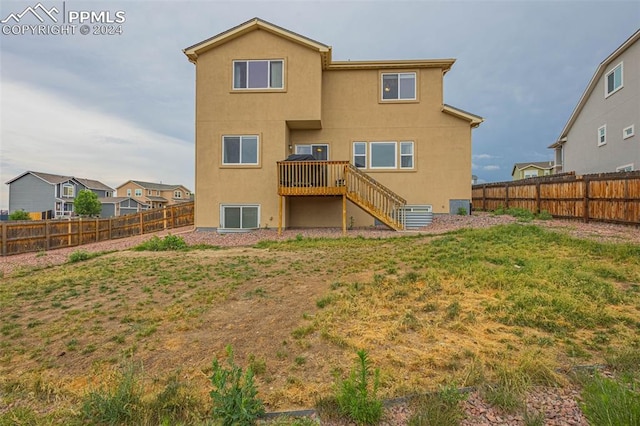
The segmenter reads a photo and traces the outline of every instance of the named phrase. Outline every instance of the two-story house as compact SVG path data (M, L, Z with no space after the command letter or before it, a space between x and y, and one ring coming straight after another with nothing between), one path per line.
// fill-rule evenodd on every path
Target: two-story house
M557 140L548 147L555 150L555 173L574 171L579 174L640 170L640 140L636 133L636 126L640 125L640 42L640 30L638 30L600 64Z
M429 59L382 61L333 61L331 47L260 19L255 18L185 49L184 53L196 68L196 189L195 224L198 229L238 230L262 227L323 227L370 226L381 223L395 229L404 229L403 209L428 206L435 213L456 212L461 203L468 208L471 197L471 131L484 120L480 117L443 103L443 77L453 64L455 59Z
M542 162L533 162L515 163L512 169L512 179L515 180L525 179L534 177L538 177L547 176L553 174L554 170L554 161L544 161Z
M20 210L36 213L41 212L48 218L56 218L73 215L74 210L74 201L80 190L90 190L97 194L98 198L113 197L114 189L96 180L31 171L27 171L5 183L9 186L9 212Z
M183 202L192 201L192 193L189 189L182 185L173 185L140 181L136 180L130 180L116 188L118 196L122 196L131 197L152 208L160 208Z

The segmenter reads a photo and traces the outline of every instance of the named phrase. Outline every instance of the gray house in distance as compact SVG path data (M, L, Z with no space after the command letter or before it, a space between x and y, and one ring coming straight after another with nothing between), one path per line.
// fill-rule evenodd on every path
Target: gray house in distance
M636 133L636 129L640 124L640 40L640 29L600 64L557 140L548 147L555 150L555 173L568 172L573 171L577 174L640 170L640 137Z
M100 216L104 218L120 216L136 213L149 209L149 206L131 197L108 197L104 198L98 198L102 206L101 214Z
M42 212L44 217L58 218L72 215L74 210L74 201L79 192L86 189L90 190L97 194L98 198L107 198L113 195L114 189L96 180L31 171L28 171L5 183L9 186L9 212L21 210L32 213Z

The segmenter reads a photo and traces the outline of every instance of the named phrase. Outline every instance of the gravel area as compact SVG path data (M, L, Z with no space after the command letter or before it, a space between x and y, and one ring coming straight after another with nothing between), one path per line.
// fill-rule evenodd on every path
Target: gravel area
M179 235L189 244L209 244L223 247L250 246L262 240L282 240L295 239L300 235L304 237L342 237L342 229L289 229L278 235L275 229L262 229L247 233L219 234L215 232L199 232L190 227L155 233L160 237L168 234ZM531 414L541 413L545 416L544 425L588 425L578 405L579 393L575 388L538 388L530 392L527 397L527 404ZM129 238L85 245L80 247L65 248L42 253L30 253L0 258L0 277L7 277L23 268L44 267L66 263L70 254L78 250L90 252L125 250L151 238L151 234ZM430 226L415 231L397 232L380 229L356 229L347 231L347 237L386 238L419 234L440 234L463 228L481 228L516 222L515 218L506 215L496 216L485 213L475 213L471 216L458 216L448 215L436 216ZM576 237L593 239L598 241L627 242L640 245L640 228L612 224L586 223L571 221L550 220L534 222L541 226L563 232ZM477 392L471 392L464 405L467 418L460 424L464 426L479 425L526 425L523 415L511 415L500 411L484 402ZM387 407L382 425L406 425L411 415L409 407L405 404L399 403ZM326 425L341 425L345 423L322 423Z

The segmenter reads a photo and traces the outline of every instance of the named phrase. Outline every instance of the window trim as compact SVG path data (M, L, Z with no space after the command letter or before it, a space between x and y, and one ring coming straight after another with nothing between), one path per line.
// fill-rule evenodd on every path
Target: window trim
M229 167L254 167L260 165L260 135L256 134L223 134L221 140L221 162L222 166ZM229 163L225 162L225 138L229 138L232 137L240 137L240 158L238 163ZM257 146L256 147L256 163L242 162L242 140L246 137L255 137Z
M605 75L604 82L605 98L607 98L615 93L624 87L624 77L623 62L621 61L616 65L608 72ZM614 72L620 67L620 86L616 87L610 92L608 90L608 84L609 76L616 73ZM614 77L614 85L615 83L615 75Z
M178 190L175 190L174 193L174 198L179 199L183 198L182 197L182 191Z
M379 101L383 103L414 102L418 102L418 73L415 71L381 72L379 74ZM396 75L398 79L398 91L397 98L389 99L384 98L385 89L384 82L384 77L390 75ZM414 87L414 92L412 98L402 98L400 94L400 75L413 75Z
M75 188L73 184L69 183L66 183L62 184L62 198L74 198L75 196ZM70 189L70 193L68 196L66 193L65 189Z
M369 143L369 170L394 170L398 169L398 141L373 141ZM382 167L378 166L373 166L373 145L381 145L383 144L394 144L394 165L390 167L386 166Z
M361 169L367 169L368 161L367 162L368 154L368 147L367 149L368 143L365 141L354 141L352 144L352 163L354 167ZM356 159L355 161L356 153L356 148L355 150L356 144L362 144L364 147L364 154L357 154L358 157L364 157L364 164L361 168L356 165Z
M262 91L284 91L286 86L285 71L285 58L275 58L273 59L237 59L232 61L232 70L231 87L233 92ZM248 77L249 62L267 62L267 77L268 87L248 87L249 84ZM271 62L280 62L282 66L281 87L271 87ZM236 75L235 71L236 67L236 63L246 63L247 74L245 83L247 87L236 87Z
M399 149L397 153L399 157L399 161L398 163L399 169L406 170L411 170L415 168L415 146L414 141L409 141L405 140L399 142ZM411 167L403 167L402 162L402 158L407 156L411 156ZM402 144L409 144L411 147L411 154L402 154Z
M127 189L127 197L131 197L132 191L131 189Z
M623 130L623 140L626 139L630 138L634 136L635 136L635 126L633 125L632 125L625 127ZM629 134L627 134L627 130L630 130Z
M259 229L260 227L261 208L260 204L241 204L234 203L230 204L220 204L220 229L231 229L246 230ZM240 208L240 228L230 228L226 226L226 220L225 209L228 208ZM257 222L256 227L242 227L242 210L245 208L257 208Z
M142 197L143 192L142 189L135 189L134 193L135 195L133 196L138 197Z
M597 133L597 139L598 145L599 147L604 145L607 143L606 136L606 124L604 125L599 127ZM602 133L600 132L603 131Z

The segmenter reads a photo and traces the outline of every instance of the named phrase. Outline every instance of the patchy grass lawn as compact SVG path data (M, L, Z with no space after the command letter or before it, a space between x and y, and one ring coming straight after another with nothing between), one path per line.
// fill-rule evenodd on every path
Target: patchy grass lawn
M123 366L137 365L146 397L164 393L171 383L183 383L189 390L195 412L204 417L210 406L209 396L212 359L224 358L226 344L234 348L237 364L254 368L259 395L269 411L312 407L316 401L334 392L335 377L344 377L352 367L357 349L365 349L381 374L379 394L383 397L395 397L437 389L441 385L476 385L499 380L501 372L509 368L537 369L539 378L553 370L602 363L613 354L640 350L640 245L608 244L573 238L531 225L516 224L485 229L457 231L443 236L423 236L386 239L297 239L285 242L260 242L256 247L219 250L215 248L168 252L122 251L87 260L4 278L0 290L0 425L12 415L37 415L52 422L71 419L86 394L116 381Z

